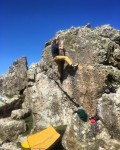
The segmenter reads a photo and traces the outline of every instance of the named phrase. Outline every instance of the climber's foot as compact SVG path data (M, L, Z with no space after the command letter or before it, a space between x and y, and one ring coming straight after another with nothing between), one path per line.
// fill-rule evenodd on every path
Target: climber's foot
M71 66L74 68L78 67L78 64L72 64Z

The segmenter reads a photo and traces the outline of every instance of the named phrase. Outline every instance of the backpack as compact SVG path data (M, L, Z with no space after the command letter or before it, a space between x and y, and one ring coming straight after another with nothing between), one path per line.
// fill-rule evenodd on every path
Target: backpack
M73 113L77 113L80 119L85 122L87 121L88 117L87 113L82 109L79 109Z

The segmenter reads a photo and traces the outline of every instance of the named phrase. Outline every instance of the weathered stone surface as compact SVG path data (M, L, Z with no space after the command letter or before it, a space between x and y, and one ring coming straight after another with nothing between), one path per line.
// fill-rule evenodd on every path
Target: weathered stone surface
M1 102L0 100L0 118L9 117L10 117L12 110L18 109L22 107L22 104L24 100L24 97L23 97L19 95L13 95L15 96L11 98L5 97L3 98Z
M18 110L13 110L11 114L11 118L14 119L23 119L29 116L30 114L30 113L29 109L16 109Z
M0 148L0 150L21 150L21 148L18 148L15 143L10 142L8 143L4 143Z
M112 138L120 140L120 88L119 88L116 93L115 95L115 93L105 94L98 100L98 111L99 115L101 118L101 119L105 126L108 130L108 131Z
M29 81L32 81L30 80L35 81L36 70L37 68L37 64L32 64L27 72L27 77Z
M72 102L69 101L68 98L55 82L54 80L50 80L47 76L42 73L38 73L36 77L36 81L34 85L30 88L28 88L25 94L27 95L26 98L29 98L29 102L28 104L28 99L26 99L27 104L25 105L23 105L24 110L26 106L31 108L34 115L34 126L37 130L40 128L45 128L43 127L48 126L51 124L55 126L61 125L61 123L64 124L69 124L70 119L71 118L67 115L71 113L72 106ZM52 88L49 88L50 87Z
M19 121L13 120L10 118L6 118L4 119L0 119L0 141L2 141L2 143L14 141L16 140L19 134L26 131L26 126L24 121L23 120Z
M23 57L13 62L13 66L10 67L9 70L8 74L4 75L2 86L3 86L2 89L2 94L5 95L13 95L22 93L26 86L27 82L27 72L26 74L27 68L27 64L26 57Z
M0 95L2 95L2 90L3 88L2 84L3 86L3 78L4 77L0 76Z

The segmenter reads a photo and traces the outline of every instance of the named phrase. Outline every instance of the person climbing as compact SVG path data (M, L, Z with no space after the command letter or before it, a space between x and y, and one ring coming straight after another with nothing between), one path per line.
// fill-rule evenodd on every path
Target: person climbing
M59 43L59 55L64 56L65 56L66 51L64 47L64 43L63 45L64 41L62 39ZM59 40L58 39L58 41L59 41Z
M63 73L64 68L65 60L60 60L62 61L58 61L56 62L59 67L59 71L58 69L60 77L60 82L63 83L64 74L63 76L64 72ZM63 45L63 41L60 41L59 44L59 55L61 56L65 56L65 53L66 51Z
M61 67L59 63L59 62L64 60L68 65L74 68L75 68L79 65L77 64L73 64L73 62L66 56L61 55L60 56L59 51L62 50L64 51L64 47L62 43L60 46L59 38L55 38L52 43L51 48L51 50L52 56L54 60L57 64L58 66L58 70L60 74L61 71Z

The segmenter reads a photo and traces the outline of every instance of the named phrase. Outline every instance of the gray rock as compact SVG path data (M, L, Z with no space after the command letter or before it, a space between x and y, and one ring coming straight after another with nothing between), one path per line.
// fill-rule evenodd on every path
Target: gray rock
M19 95L13 95L15 96L11 98L5 97L4 96L1 102L0 100L0 118L10 117L12 110L21 108L22 106L22 102L23 104L24 97Z
M35 64L32 64L27 72L27 77L29 81L30 83L30 81L34 82L35 81L35 77L36 73L37 64L33 63Z
M108 130L108 131L112 138L114 138L120 140L120 106L119 108L120 104L120 90L119 88L116 94L113 93L109 94L104 94L98 101L98 111L99 115L101 118L105 126Z
M30 115L30 111L27 109L16 109L18 110L13 110L11 114L11 118L14 119L23 119L29 116Z
M11 142L7 143L4 143L1 147L0 145L0 150L21 150L21 148L18 148L16 144Z
M0 139L0 141L4 142L2 143L8 142L15 141L19 135L21 133L26 131L26 126L24 121L22 120L19 121L13 120L9 118L4 118L6 119L0 119L0 136L1 134Z
M8 74L7 74L3 76L2 87L2 94L5 95L14 95L22 93L23 90L25 89L27 81L27 72L26 74L27 68L27 62L26 57L23 57L19 59L14 62L13 61L13 66L10 67L9 70Z

